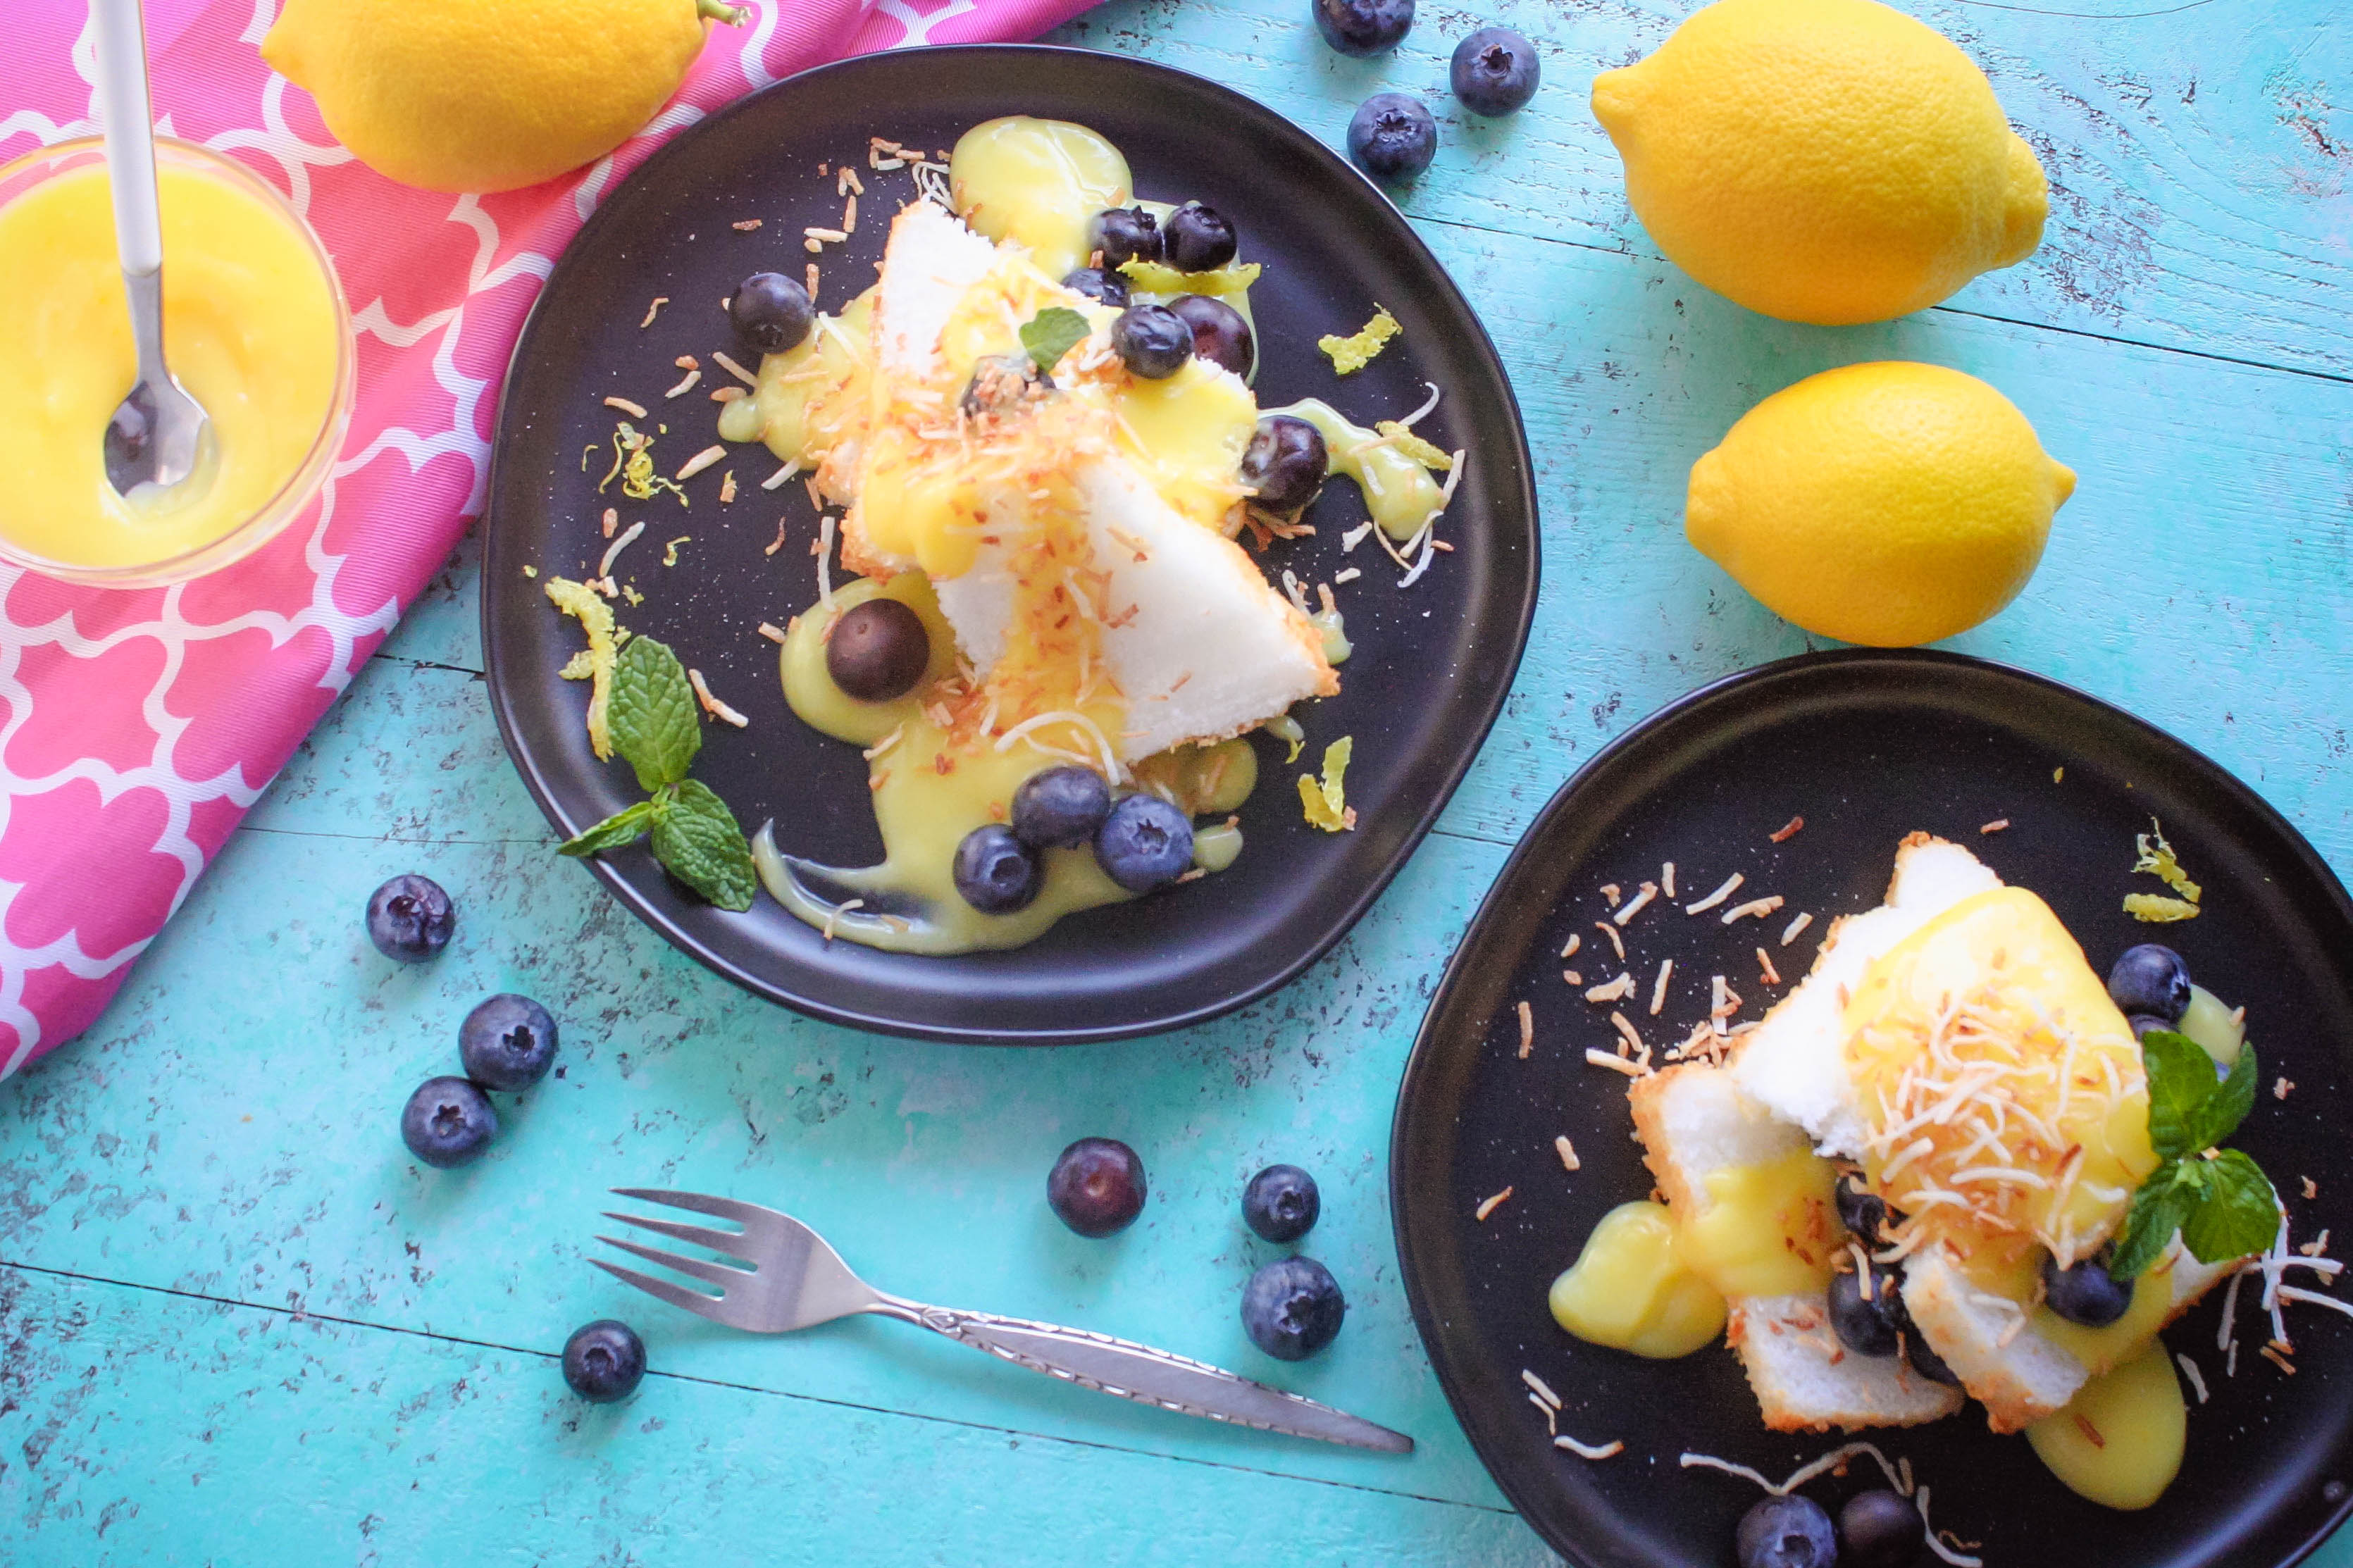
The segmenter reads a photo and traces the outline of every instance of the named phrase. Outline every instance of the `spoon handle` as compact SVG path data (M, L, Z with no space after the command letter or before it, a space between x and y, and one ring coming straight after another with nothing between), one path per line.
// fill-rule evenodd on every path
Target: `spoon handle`
M163 261L149 87L140 0L90 0L99 69L99 101L121 266L128 278L158 273Z

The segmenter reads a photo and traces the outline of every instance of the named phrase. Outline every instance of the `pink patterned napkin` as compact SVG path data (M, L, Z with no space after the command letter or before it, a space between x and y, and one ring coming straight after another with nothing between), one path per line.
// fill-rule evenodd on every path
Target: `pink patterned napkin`
M332 255L356 318L359 356L357 412L321 500L268 549L208 578L171 590L90 591L0 566L0 1079L89 1026L238 821L448 553L481 504L499 380L526 310L556 255L605 192L669 133L737 96L823 60L903 45L1024 38L1060 22L1093 0L753 0L744 26L716 28L684 89L642 133L586 173L522 191L477 198L416 192L375 174L332 142L307 95L267 69L256 49L277 11L275 0L146 0L148 42L160 128L242 159L303 210ZM95 71L83 0L27 0L10 7L10 47L0 67L0 162L97 129L91 100Z

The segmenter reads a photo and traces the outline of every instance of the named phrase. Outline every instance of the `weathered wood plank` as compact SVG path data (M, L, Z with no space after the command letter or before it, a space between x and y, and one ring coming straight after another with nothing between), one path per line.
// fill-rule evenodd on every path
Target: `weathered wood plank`
M1237 1465L1180 1462L1125 1448L789 1396L673 1374L660 1353L638 1394L617 1407L586 1406L565 1392L545 1335L512 1349L434 1339L0 1267L0 1558L17 1564L432 1564L512 1568L545 1563L697 1568L739 1563L1029 1568L1043 1560L1152 1563L1376 1561L1406 1568L1526 1568L1555 1560L1509 1511L1344 1485L1305 1483Z

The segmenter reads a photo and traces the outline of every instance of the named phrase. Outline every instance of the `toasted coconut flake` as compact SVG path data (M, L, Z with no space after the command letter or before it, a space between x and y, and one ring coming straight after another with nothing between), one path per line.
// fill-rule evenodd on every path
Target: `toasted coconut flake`
M610 543L602 557L596 576L609 580L612 568L621 552L644 533L647 524L641 520L632 523L627 531Z
M2327 1251L2330 1231L2325 1227L2314 1241L2300 1245L2296 1249L2298 1253L2307 1258L2324 1257Z
M1782 827L1768 836L1769 841L1776 844L1783 843L1801 831L1806 824L1802 816L1793 816Z
M1630 1022L1621 1012L1614 1010L1609 1014L1609 1021L1630 1048L1640 1058L1647 1059L1650 1048L1645 1045Z
M1588 988L1585 993L1585 999L1589 1003L1599 1005L1619 1001L1633 994L1636 984L1630 973L1622 971L1618 976L1609 982Z
M1663 862L1660 882L1662 895L1671 901L1676 897L1675 887L1675 863L1672 861Z
M2293 1081L2283 1076L2276 1079L2273 1090L2275 1100L2285 1100L2295 1087Z
M733 469L728 469L723 474L718 499L722 505L732 503L737 494L737 487Z
M1581 947L1581 934L1571 932L1559 954L1561 958L1566 959L1574 955Z
M1583 1053L1588 1065L1606 1068L1630 1077L1647 1076L1651 1069L1645 1066L1600 1049L1588 1047Z
M787 463L762 482L761 488L765 490L772 491L779 488L800 472L800 464L797 460Z
M1746 902L1725 910L1720 918L1723 924L1729 925L1743 918L1762 918L1782 908L1785 900L1780 895L1774 895Z
M673 399L683 395L693 388L701 380L702 373L699 368L689 368L679 382L664 393L665 399Z
M1618 907L1622 899L1622 890L1619 884L1612 883L1602 885L1599 889L1608 904L1613 910Z
M1670 980L1673 967L1673 959L1662 960L1654 983L1648 1008L1649 1015L1654 1016L1662 1014Z
M656 297L652 300L645 315L639 324L640 331L651 326L661 306L669 302L669 297Z
M2259 1354L2269 1360L2287 1375L2294 1376L2297 1370L2291 1361L2273 1344L2268 1343L2259 1348Z
M1658 884L1644 880L1641 885L1638 893L1622 907L1617 910L1612 918L1616 924L1622 928L1637 914L1659 895Z
M2175 1359L2193 1389L2199 1404L2202 1405L2210 1401L2209 1390L2198 1363L2186 1353L2176 1352Z
M1531 1056L1535 1038L1532 1006L1525 999L1518 1002L1516 1009L1519 1035L1518 1058L1525 1060Z
M712 693L700 669L690 668L688 671L690 682L702 707L710 714L738 728L747 727L749 721L747 717Z
M762 637L775 643L781 645L786 640L787 633L783 629L765 621L759 624L757 630Z
M828 910L826 921L822 930L823 940L829 943L835 937L836 922L839 917L865 907L865 901L861 899L851 899Z
M699 474L724 458L726 452L725 445L715 443L692 455L681 468L675 477L676 481L681 482Z
M1788 945L1811 924L1813 918L1810 913L1800 911L1784 930L1779 939L1779 945L1785 947Z
M1588 1460L1599 1461L1612 1458L1624 1451L1625 1446L1622 1440L1615 1440L1600 1445L1587 1444L1567 1435L1556 1435L1553 1440L1556 1447L1573 1452Z
M643 418L648 417L648 410L643 406L627 398L608 395L602 400L604 405L629 415L633 417Z
M1424 382L1429 394L1425 401L1409 415L1397 421L1398 425L1409 429L1436 409L1440 400L1440 393L1435 383Z
M1597 921L1592 923L1608 937L1616 952L1618 958L1622 962L1625 957L1625 949L1622 938L1615 925L1606 921Z
M1736 871L1709 895L1683 907L1687 915L1696 915L1715 909L1725 902L1745 881L1745 875Z
M711 356L712 362L746 385L756 389L758 383L756 375L724 353L713 352Z
M836 521L829 512L822 518L819 538L818 542L818 563L821 606L829 611L833 608L833 602L830 562L835 542Z
M1562 1407L1562 1402L1559 1397L1545 1382L1530 1370L1523 1369L1521 1375L1524 1383L1542 1404L1556 1411Z
M617 509L608 508L604 511L601 521L601 532L603 537L608 540L614 537L617 520Z
M1482 1201L1474 1211L1474 1219L1483 1223L1499 1207L1514 1194L1514 1187L1507 1186Z
M1581 986L1584 983L1582 973L1577 970L1565 968L1561 973L1564 982L1573 986Z
M1553 1144L1565 1170L1575 1172L1580 1169L1581 1163L1570 1140L1565 1135L1556 1135Z
M2006 830L2010 825L2010 819L2006 817L1992 820L1981 825L1978 830L1981 835L1991 835Z
M740 232L753 232L763 226L764 220L757 217L734 221L730 226Z

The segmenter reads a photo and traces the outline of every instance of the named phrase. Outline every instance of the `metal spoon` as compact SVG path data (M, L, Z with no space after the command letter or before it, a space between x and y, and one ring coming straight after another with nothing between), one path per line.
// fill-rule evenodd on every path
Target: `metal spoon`
M126 288L137 358L137 380L115 411L103 436L106 474L116 492L146 504L161 502L196 468L208 432L208 416L169 373L163 348L162 247L150 97L140 0L90 0L100 73L99 98L119 254Z

